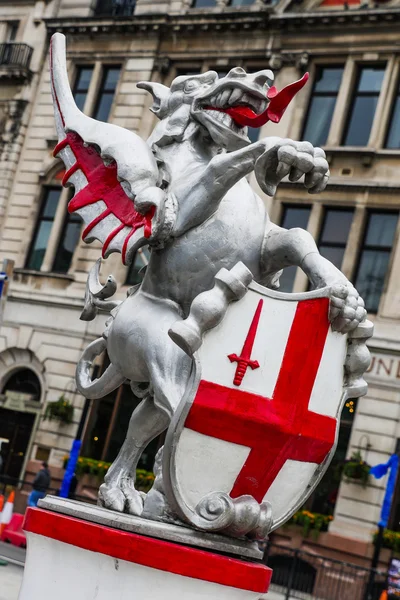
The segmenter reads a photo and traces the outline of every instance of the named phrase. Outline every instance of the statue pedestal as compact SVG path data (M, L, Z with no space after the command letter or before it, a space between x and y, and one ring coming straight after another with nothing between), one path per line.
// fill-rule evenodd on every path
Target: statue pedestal
M257 599L267 592L272 572L269 568L262 564L217 553L207 549L201 549L103 525L49 510L29 508L26 515L25 528L28 548L24 577L19 600L95 600L180 600L244 600ZM148 527L152 534L153 522L132 517L133 521L141 521L142 529ZM110 520L130 520L129 516L111 512ZM185 527L157 524L164 528L187 531ZM98 512L110 513L98 508ZM63 501L67 504L80 504Z

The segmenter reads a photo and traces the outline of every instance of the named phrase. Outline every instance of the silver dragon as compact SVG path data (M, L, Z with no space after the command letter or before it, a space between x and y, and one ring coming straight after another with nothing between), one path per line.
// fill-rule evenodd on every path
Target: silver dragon
M135 474L138 461L147 444L166 429L185 391L192 367L192 359L170 338L169 331L175 324L188 316L193 300L201 293L212 288L215 274L223 267L229 270L240 261L250 270L255 281L271 288L278 288L282 268L294 265L302 269L314 288L331 287L330 320L335 330L344 333L354 330L366 317L364 303L353 286L337 268L321 256L311 235L300 228L287 230L271 222L263 202L249 185L246 177L253 171L262 190L272 196L278 184L287 176L294 182L304 177L304 185L310 193L321 193L328 183L329 170L324 151L305 142L269 137L250 144L245 123L261 123L263 117L278 120L295 89L280 96L273 86L273 73L268 69L249 75L243 68L234 68L222 79L213 71L197 75L176 77L169 88L159 83L145 81L137 86L153 94L152 112L160 119L146 143L134 133L114 125L98 122L82 114L76 106L67 79L64 35L54 34L51 51L52 86L59 143L55 152L68 167L63 183L75 186L75 195L68 209L81 215L86 225L82 238L89 243L96 238L103 243L103 256L120 251L125 264L129 264L140 246L148 243L151 253L142 283L132 288L123 302L109 300L116 290L116 282L111 276L104 286L99 281L100 260L89 275L83 319L93 319L99 310L110 311L105 333L87 347L78 365L76 378L79 391L87 398L100 398L127 381L142 400L131 417L125 442L106 476L99 493L99 504L110 509L140 515L145 501L144 494L135 489ZM99 379L91 380L93 362L106 349L111 363Z

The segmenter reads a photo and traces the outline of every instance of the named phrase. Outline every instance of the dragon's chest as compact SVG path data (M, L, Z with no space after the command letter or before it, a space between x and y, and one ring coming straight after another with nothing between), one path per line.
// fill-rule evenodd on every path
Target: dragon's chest
M201 225L191 229L183 235L171 241L161 250L153 251L144 284L145 289L155 294L172 299L184 307L190 304L194 297L203 291L212 287L214 275L223 267L230 269L240 260L252 271L256 280L260 278L260 266L261 248L265 230L266 215L263 206L254 200L246 197L232 189L225 197L216 213Z

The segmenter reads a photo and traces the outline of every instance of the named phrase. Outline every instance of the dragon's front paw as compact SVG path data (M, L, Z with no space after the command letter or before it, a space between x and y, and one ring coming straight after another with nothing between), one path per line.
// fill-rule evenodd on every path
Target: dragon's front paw
M276 186L281 182L284 177L288 176L290 181L295 182L304 176L304 184L310 193L321 193L325 188L330 177L329 167L325 153L321 148L314 148L312 144L308 142L298 142L288 139L282 139L264 153L258 160L255 166L255 171L257 179L262 189L269 195L273 195L276 190Z
M329 318L332 324L332 328L336 331L343 333L347 333L355 329L361 322L365 320L367 314L364 302L353 285L349 281L344 282L331 286L330 305Z

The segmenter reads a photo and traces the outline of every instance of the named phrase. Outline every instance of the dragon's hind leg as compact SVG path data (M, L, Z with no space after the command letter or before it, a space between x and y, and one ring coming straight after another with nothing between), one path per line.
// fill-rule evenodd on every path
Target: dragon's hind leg
M169 418L165 412L156 406L151 396L147 396L136 408L131 417L126 438L116 459L111 466L99 491L99 504L107 508L121 512L140 515L142 511L144 494L135 489L136 467L142 453L150 441L165 430L168 425Z
M125 327L128 320L124 314L125 303L114 321L109 338L109 348L112 352L111 360L128 360L123 371L127 373L130 365L131 381L141 381L137 378L140 374L149 381L149 392L132 414L125 441L115 461L111 466L99 491L99 503L107 508L133 514L142 514L144 494L135 489L135 477L137 464L143 451L152 440L166 429L186 389L192 366L192 360L169 338L168 331L172 325L182 318L177 307L170 303L152 299L138 293L127 307L131 321L136 318L131 329L132 335L125 339L125 347L120 343L124 341L122 334L115 335L115 346L113 346L115 327ZM148 306L156 302L157 319L147 319L143 318L154 307ZM132 365L141 365L139 374ZM121 325L117 322L121 316Z

